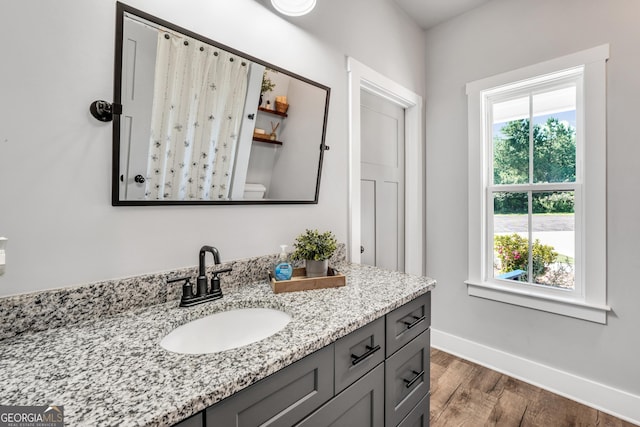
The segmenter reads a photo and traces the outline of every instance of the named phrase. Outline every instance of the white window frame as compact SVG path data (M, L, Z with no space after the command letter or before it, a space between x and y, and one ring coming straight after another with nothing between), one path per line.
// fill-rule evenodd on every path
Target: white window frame
M583 137L584 133L583 112L583 80L584 68L582 66L517 83L487 90L482 92L484 112L483 117L484 144L486 144L486 185L487 237L485 241L487 255L493 254L494 207L493 198L494 192L526 193L544 191L548 192L563 191L574 191L575 204L575 230L581 230L583 211L582 197L583 179ZM529 113L532 114L532 99L535 94L556 90L568 86L576 86L576 136L576 180L571 182L537 183L533 182L521 184L492 184L494 172L492 159L494 158L492 129L493 123L492 108L493 104L516 98L529 97ZM528 286L540 294L545 294L552 297L560 295L564 298L577 300L584 299L583 275L581 267L575 270L575 285L573 289L556 288L491 277L494 262L492 256L486 256L483 276L487 277L487 282L509 288L517 292ZM529 146L529 178L533 177L533 146ZM574 248L581 248L582 233L575 231ZM575 257L577 268L583 265L582 255L581 251L576 251ZM530 249L528 265L531 265L532 252ZM530 126L530 139L532 136L531 131L534 126ZM529 221L533 218L529 211ZM529 223L529 230L533 225ZM529 239L530 246L533 240Z
M594 48L469 83L465 86L468 97L469 184L468 251L468 278L466 282L469 295L493 300L605 324L610 307L606 303L606 61L609 56L609 45L602 45ZM493 263L492 204L490 188L492 181L491 133L487 121L486 100L497 92L529 86L559 73L574 75L581 70L577 86L578 105L582 105L582 114L578 113L577 122L576 182L568 186L561 183L550 185L548 189L570 187L575 191L576 217L576 258L580 260L580 271L576 271L576 286L572 292L541 286L522 286L493 278L492 267ZM513 192L517 186L499 186Z

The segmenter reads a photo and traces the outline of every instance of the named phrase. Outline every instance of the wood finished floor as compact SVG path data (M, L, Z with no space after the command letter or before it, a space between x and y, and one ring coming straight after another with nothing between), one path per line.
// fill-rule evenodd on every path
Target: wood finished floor
M430 427L470 426L468 427L487 426L571 427L575 426L586 427L590 426L605 427L635 427L635 425L568 399L436 349L431 349L431 388Z

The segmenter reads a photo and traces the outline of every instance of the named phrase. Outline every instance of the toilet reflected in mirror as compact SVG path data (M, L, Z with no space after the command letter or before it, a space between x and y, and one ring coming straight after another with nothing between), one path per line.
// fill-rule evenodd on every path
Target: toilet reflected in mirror
M243 195L244 199L254 200L263 199L265 195L266 189L264 185L255 183L246 183L244 187L244 191Z

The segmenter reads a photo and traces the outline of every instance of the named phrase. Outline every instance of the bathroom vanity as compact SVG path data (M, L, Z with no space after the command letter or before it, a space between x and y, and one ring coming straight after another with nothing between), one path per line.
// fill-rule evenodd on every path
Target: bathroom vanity
M402 306L293 364L178 424L179 427L250 426L266 425L281 426L323 426L334 425L357 426L429 426L429 336L431 294L427 293Z
M222 283L224 298L194 307L178 308L179 289L172 290L162 281L168 302L144 307L131 308L120 313L75 320L57 328L23 333L0 341L0 400L4 405L47 404L64 405L65 421L68 425L179 426L214 426L255 425L271 420L272 425L320 426L329 424L386 426L429 425L429 350L430 292L435 286L435 280L354 264L342 264L337 267L346 277L346 287L274 294L266 278L250 281L251 273L261 277L263 271L259 262L249 259L244 266L234 263L232 272ZM167 351L159 345L163 337L179 326L217 312L250 307L272 308L288 313L292 320L284 329L268 338L242 347L210 354L180 354ZM56 295L56 301L96 309L101 303L111 306L121 303L121 297L111 295L103 301L106 287L92 285L85 301L82 290L71 288L64 297ZM3 319L18 323L27 313L20 313L17 300L29 307L31 324L43 320L42 305L54 298L39 295L37 300L24 296L11 301L0 301L0 312L14 314ZM126 282L122 289L130 293L132 284L143 292L153 286L140 280ZM60 318L72 310L67 307L52 314Z

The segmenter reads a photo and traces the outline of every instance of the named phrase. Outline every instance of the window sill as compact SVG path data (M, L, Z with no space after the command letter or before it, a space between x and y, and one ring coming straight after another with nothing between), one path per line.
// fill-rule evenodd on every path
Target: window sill
M586 303L586 302L551 297L544 295L540 295L526 290L520 291L490 283L480 283L467 280L468 295L492 300L548 312L581 319L603 324L607 324L607 313L612 310L609 306Z

